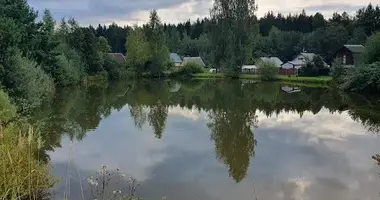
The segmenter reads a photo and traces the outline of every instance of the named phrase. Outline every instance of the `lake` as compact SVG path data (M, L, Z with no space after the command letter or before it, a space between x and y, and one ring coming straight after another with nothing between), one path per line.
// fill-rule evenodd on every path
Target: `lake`
M380 103L378 98L344 93L331 88L295 87L273 83L257 83L250 81L206 80L175 81L171 80L144 80L136 82L121 82L89 87L66 88L58 91L56 97L34 112L33 118L45 134L46 146L44 150L50 159L53 174L61 179L53 191L60 200L66 197L73 199L94 199L94 186L88 185L88 177L107 174L99 172L103 165L107 166L111 179L108 185L110 191L120 190L124 193L130 192L145 199L192 200L227 200L236 199L249 200L256 199L309 200L332 199L337 200L378 199L380 192L380 166L370 157L380 152L380 140L378 136L380 128Z

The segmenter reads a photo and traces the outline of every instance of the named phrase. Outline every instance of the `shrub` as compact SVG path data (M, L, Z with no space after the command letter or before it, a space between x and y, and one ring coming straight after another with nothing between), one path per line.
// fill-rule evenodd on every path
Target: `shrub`
M345 71L341 63L337 58L336 61L335 59L332 65L332 71L333 69L332 74L333 80L338 83L340 83L342 81L342 77L344 76Z
M303 67L299 70L301 70L300 75L303 76L318 76L329 75L330 70L328 69L330 68L326 67L322 57L318 56L315 56L312 61L308 61L305 67Z
M369 64L364 64L360 66L354 68L347 72L347 75L343 78L343 82L341 86L344 90L355 91L379 91L380 89L380 62L375 62L377 63Z
M58 74L53 77L56 79L56 83L60 85L70 85L78 83L85 75L85 68L84 70L85 65L81 57L75 50L65 43L61 43L57 48L57 52L59 52L61 56L58 56L58 60L57 67Z
M116 61L113 57L107 55L105 58L104 65L105 70L108 72L108 76L110 80L118 80L127 77L127 72L126 65L121 64Z
M197 73L201 73L203 72L203 68L197 63L193 62L188 62L181 67L180 66L177 72L175 72L175 75L184 76L192 76L192 75Z
M1 127L1 122L7 122L13 118L15 117L16 113L16 107L13 105L11 103L8 96L4 91L0 90L0 125Z
M378 32L369 37L365 45L366 49L365 58L366 63L371 63L380 61L380 32Z
M73 60L69 60L65 55L59 55L57 58L57 67L55 75L54 73L55 82L59 85L65 86L70 85L72 85L78 83L81 79L81 73L80 71Z
M43 71L41 67L37 65L37 63L27 58L23 57L19 54L15 54L7 60L7 70L6 74L4 78L4 85L7 89L12 97L21 108L24 109L37 106L41 104L43 99L48 96L52 92L54 88L54 84L52 78Z
M274 63L266 61L261 61L257 63L258 68L257 71L261 79L261 80L266 81L272 81L277 79L277 76L279 72L279 69Z
M0 168L2 171L0 174L0 199L46 199L52 186L54 185L55 181L50 174L50 170L48 165L40 161L39 156L39 152L42 146L41 136L37 134L30 128L16 126L15 124L10 124L0 132Z

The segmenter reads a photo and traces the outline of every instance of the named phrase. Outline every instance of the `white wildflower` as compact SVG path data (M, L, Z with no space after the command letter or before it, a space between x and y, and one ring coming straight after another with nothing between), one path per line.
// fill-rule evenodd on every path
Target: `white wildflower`
M94 180L92 176L88 178L87 181L90 185L97 186L98 186L98 182Z

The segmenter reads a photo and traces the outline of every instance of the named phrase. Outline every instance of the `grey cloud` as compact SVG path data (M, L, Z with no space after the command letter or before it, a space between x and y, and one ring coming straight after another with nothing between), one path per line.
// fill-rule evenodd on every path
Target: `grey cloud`
M139 0L135 1L129 0L84 0L80 1L74 0L67 0L63 3L59 0L28 0L30 4L38 10L42 10L46 8L51 10L56 18L67 17L74 17L80 21L83 21L95 23L98 21L108 21L125 20L129 20L128 15L134 12L139 11L147 11L153 9L157 9L166 8L177 5L180 5L187 2L199 2L203 0Z
M338 12L344 11L349 12L356 11L361 8L365 6L366 5L360 6L362 5L356 5L345 3L326 3L324 4L311 6L303 7L298 8L300 9L304 9L307 11L315 12L332 11L340 11Z

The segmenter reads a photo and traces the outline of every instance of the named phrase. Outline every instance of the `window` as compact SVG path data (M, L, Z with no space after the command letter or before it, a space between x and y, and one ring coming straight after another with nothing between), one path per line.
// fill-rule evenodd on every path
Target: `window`
M347 60L347 59L346 55L343 55L343 58L342 63L345 64L346 64Z

